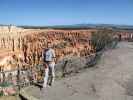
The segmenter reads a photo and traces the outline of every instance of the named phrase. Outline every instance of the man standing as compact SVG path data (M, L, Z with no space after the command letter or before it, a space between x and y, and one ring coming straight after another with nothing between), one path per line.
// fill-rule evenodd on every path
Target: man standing
M45 70L44 84L43 85L44 88L47 87L47 84L51 86L54 81L55 75L55 68L54 70L55 64L55 52L52 48L51 42L48 42L47 45L47 50L46 48L43 52L43 59ZM49 77L49 73L50 75L52 77Z

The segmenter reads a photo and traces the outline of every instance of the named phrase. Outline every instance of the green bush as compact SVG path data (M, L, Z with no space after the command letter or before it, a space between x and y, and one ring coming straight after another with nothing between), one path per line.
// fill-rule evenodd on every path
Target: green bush
M3 91L0 91L0 97L4 95Z
M11 85L10 83L6 82L2 83L1 82L0 87L7 87Z
M102 29L104 30L99 30L95 32L92 33L92 44L95 48L97 52L100 51L108 45L110 45L113 41L114 40L113 37L114 34L112 30Z

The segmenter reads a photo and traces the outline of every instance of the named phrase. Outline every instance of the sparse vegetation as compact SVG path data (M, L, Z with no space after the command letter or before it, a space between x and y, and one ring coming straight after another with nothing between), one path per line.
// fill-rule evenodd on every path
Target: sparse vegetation
M113 43L114 38L113 37L114 35L112 30L111 30L103 29L105 30L100 30L92 33L92 44L95 48L97 52L101 50L107 46Z

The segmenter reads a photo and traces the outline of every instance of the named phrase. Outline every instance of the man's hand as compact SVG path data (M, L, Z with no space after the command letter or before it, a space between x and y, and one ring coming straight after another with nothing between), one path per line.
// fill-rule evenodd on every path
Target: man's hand
M48 66L45 62L43 65L45 69L49 67Z
M53 57L53 62L56 62L56 57Z

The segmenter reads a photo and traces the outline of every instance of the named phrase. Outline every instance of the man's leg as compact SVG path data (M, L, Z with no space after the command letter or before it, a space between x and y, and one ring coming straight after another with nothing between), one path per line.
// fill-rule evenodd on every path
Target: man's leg
M48 79L49 75L49 68L45 68L45 74L43 87L44 88L48 87L47 86Z
M49 65L51 72L50 70L51 74L50 72L51 76L50 80L49 85L52 85L53 81L54 83L55 75L55 70L54 66L55 68L55 63L53 62L54 63L50 63Z

